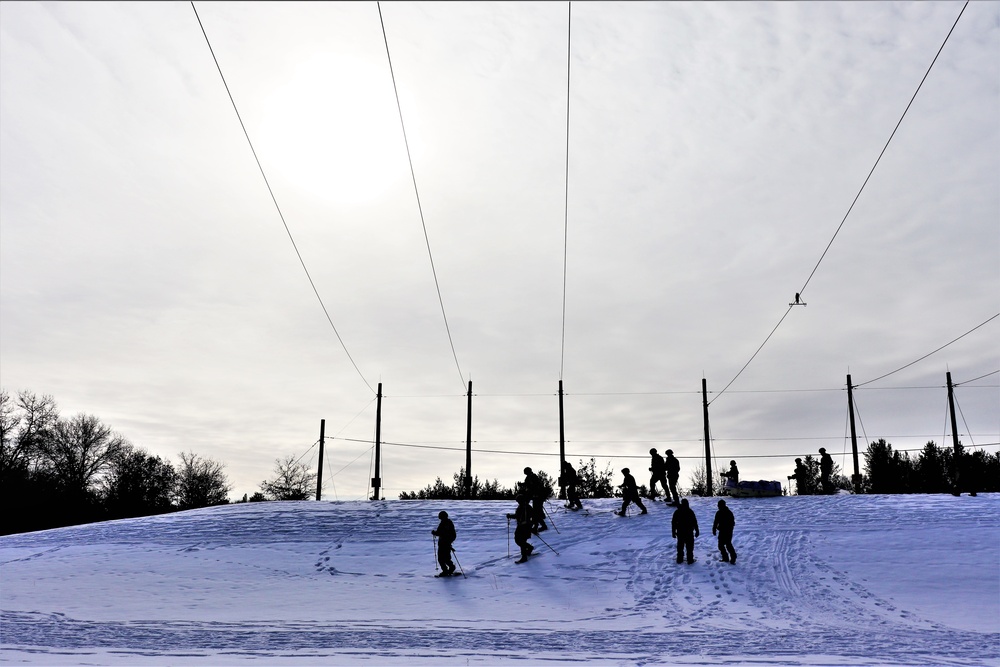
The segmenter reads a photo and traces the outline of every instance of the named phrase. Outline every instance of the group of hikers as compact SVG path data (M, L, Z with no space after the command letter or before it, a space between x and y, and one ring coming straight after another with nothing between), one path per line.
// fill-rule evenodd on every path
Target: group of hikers
M825 448L820 447L818 451L820 455L820 485L822 494L832 494L836 492L836 486L832 478L834 463L832 458ZM801 458L795 458L795 469L793 474L788 476L789 481L796 480L796 490L799 495L806 495L814 492L809 487L812 477L809 470ZM728 471L722 473L722 477L726 479L725 488L730 489L739 487L739 472L736 461L730 461L730 467Z
M671 521L671 536L677 540L677 563L694 563L693 551L695 538L700 534L697 518L686 499L680 499L676 487L680 467L671 449L666 451L666 459L658 455L655 449L650 449L652 459L650 470L652 474L649 499L655 499L655 482L662 484L669 505L677 507ZM514 512L506 514L506 519L515 521L514 540L520 551L520 557L515 563L525 563L535 549L528 539L548 529L544 504L548 492L541 478L529 467L524 467L525 480L521 484L516 498L517 506ZM456 570L452 557L456 535L454 524L444 510L439 513L440 524L432 532L437 541L437 556L441 571L437 577L455 576ZM736 520L723 499L719 501L712 531L718 538L722 561L735 564L736 552L731 541ZM630 504L635 503L640 509L640 515L649 513L643 503L634 477L628 468L623 468L622 507L614 513L625 517ZM564 460L560 482L566 490L566 509L576 510L583 509L577 490L579 479L573 466Z
M664 458L652 447L649 470L651 474L647 498L655 501L657 483L661 485L666 503L676 508L671 519L671 535L677 542L676 563L694 563L694 541L700 534L697 518L687 499L680 499L677 489L680 465L672 450L666 449ZM524 467L525 480L519 484L515 511L506 515L508 522L515 520L514 540L520 551L520 557L515 563L525 563L535 548L528 539L548 529L544 505L548 492L545 483L530 467ZM735 518L725 501L720 499L711 532L718 537L718 547L722 561L735 564L737 553L732 543ZM438 559L441 569L438 577L455 576L456 569L452 556L456 530L446 511L439 512L440 525L431 533L437 538ZM613 512L619 516L627 516L630 505L635 504L642 515L648 513L636 481L629 468L621 468L623 481L620 487L622 494L622 506ZM572 465L564 459L559 482L566 492L566 508L572 510L584 509L577 488L581 481ZM836 489L832 481L833 460L824 448L819 448L822 493L834 493ZM796 480L799 494L805 491L809 473L801 458L796 458L795 473L787 478ZM731 461L729 470L721 473L727 489L737 488L739 484L739 472L736 461Z

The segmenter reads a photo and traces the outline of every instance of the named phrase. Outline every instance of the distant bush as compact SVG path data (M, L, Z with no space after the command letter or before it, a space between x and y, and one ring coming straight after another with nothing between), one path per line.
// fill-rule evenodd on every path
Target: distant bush
M911 457L909 453L893 450L892 445L882 439L870 443L865 453L865 474L863 480L863 490L869 493L899 494L904 493L926 493L995 492L1000 491L1000 453L990 454L982 450L969 451L959 443L959 453L956 458L954 447L941 447L932 441L928 442L916 457Z
M453 483L447 484L438 476L435 482L418 491L400 493L399 499L406 500L467 499L465 487L465 471L464 467L452 475ZM497 480L481 482L477 475L472 478L471 493L471 499L488 500L513 499L516 495L514 489L501 486Z

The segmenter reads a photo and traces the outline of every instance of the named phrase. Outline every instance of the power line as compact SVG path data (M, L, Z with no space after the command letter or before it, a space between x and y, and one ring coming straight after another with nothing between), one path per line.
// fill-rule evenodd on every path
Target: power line
M963 338L1000 316L999 312L978 325L954 339L919 358L895 370L873 379L857 385L858 387L875 382L907 368L923 360ZM985 377L991 373L980 377Z
M749 365L777 330L792 310L790 305L784 314L772 330L750 358L739 371L730 381L709 403L709 406L722 395L736 380Z
M418 186L409 146L397 87L380 6L380 1L377 6L393 85L403 136L420 218L437 294L448 339L456 366L459 373L461 384L465 385L464 377L458 359L444 306L443 299L432 253L427 229L420 199Z
M382 441L381 446L399 447L428 450L466 452L466 446L431 445L425 444ZM476 448L471 451L480 454L495 454L525 456L553 457L558 456L558 452L546 452L511 450L480 449ZM648 458L649 454L617 454L611 455L604 453L599 454L577 453L572 456L587 458L619 458L642 459ZM798 455L784 453L780 454L771 454L739 455L740 458L784 458ZM695 460L702 460L705 456L700 455L677 455L675 458ZM339 440L368 444L372 441L350 438L338 438ZM840 440L841 436L825 438L801 438L797 440ZM884 437L927 437L931 436L881 436ZM987 443L979 446L991 446L999 443ZM659 440L660 441L647 441L657 443L672 442ZM731 439L719 439L724 442ZM372 450L368 448L362 454ZM903 451L920 451L918 450L899 450Z
M799 300L799 297L803 294L846 221L874 172L919 92L967 6L968 0L966 1L947 35L935 55L893 130L847 211L805 282L796 295L796 304ZM788 309L762 343L747 362L734 377L710 403L715 401L742 373L753 360L783 322L795 304L790 304Z
M803 285L799 290L799 295L804 294L805 290L819 266L823 260L856 203L884 154L925 81L965 10L968 4L968 0L966 0L947 35L926 71L900 118L866 178L833 236L823 252L818 262Z
M988 376L993 375L1000 373L1000 370L996 370L991 372L961 383L953 383L953 387L955 387L973 382ZM991 385L990 388L991 388L997 385Z
M570 104L571 62L571 17L572 3L568 1L567 50L567 79L566 112L566 150L565 171L564 226L563 282L562 307L562 326L559 380L562 381L564 370L566 317L567 285L568 245L568 217L570 138Z
M365 378L347 348L342 338L336 328L302 256L278 203L255 150L232 94L225 78L199 15L192 0L191 5L216 66L254 158L279 216L295 252L304 271L315 296L319 302L325 316L348 358L360 377L372 393L376 393Z

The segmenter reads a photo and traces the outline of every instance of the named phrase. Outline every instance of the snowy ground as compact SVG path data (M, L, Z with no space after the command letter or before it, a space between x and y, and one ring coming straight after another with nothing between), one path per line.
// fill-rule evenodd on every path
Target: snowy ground
M694 565L677 565L669 528L670 508L654 502L646 516L615 517L612 500L584 501L590 512L569 513L556 501L547 506L555 527L541 535L558 554L534 537L538 555L520 566L507 557L507 502L312 502L243 504L0 538L0 664L216 665L327 664L563 664L1000 665L1000 496L840 496L728 500L737 518L738 564L721 563L710 531L716 499L690 499L702 526ZM439 509L448 509L458 528L457 555L468 578L436 579L432 537Z

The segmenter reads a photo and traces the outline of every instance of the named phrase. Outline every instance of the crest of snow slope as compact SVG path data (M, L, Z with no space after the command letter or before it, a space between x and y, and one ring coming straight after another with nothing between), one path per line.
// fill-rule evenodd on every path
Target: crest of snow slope
M575 664L1000 665L1000 498L996 496L839 496L728 500L736 516L737 565L720 562L711 528L717 499L690 498L701 528L694 565L677 565L669 524L672 508L650 502L648 516L614 517L615 500L585 501L588 512L568 512L556 501L547 504L553 528L532 539L538 555L520 566L507 553L509 502L295 502L242 504L0 538L0 661L4 664L496 664ZM437 579L432 531L440 509L447 509L458 527L457 556L468 578Z

